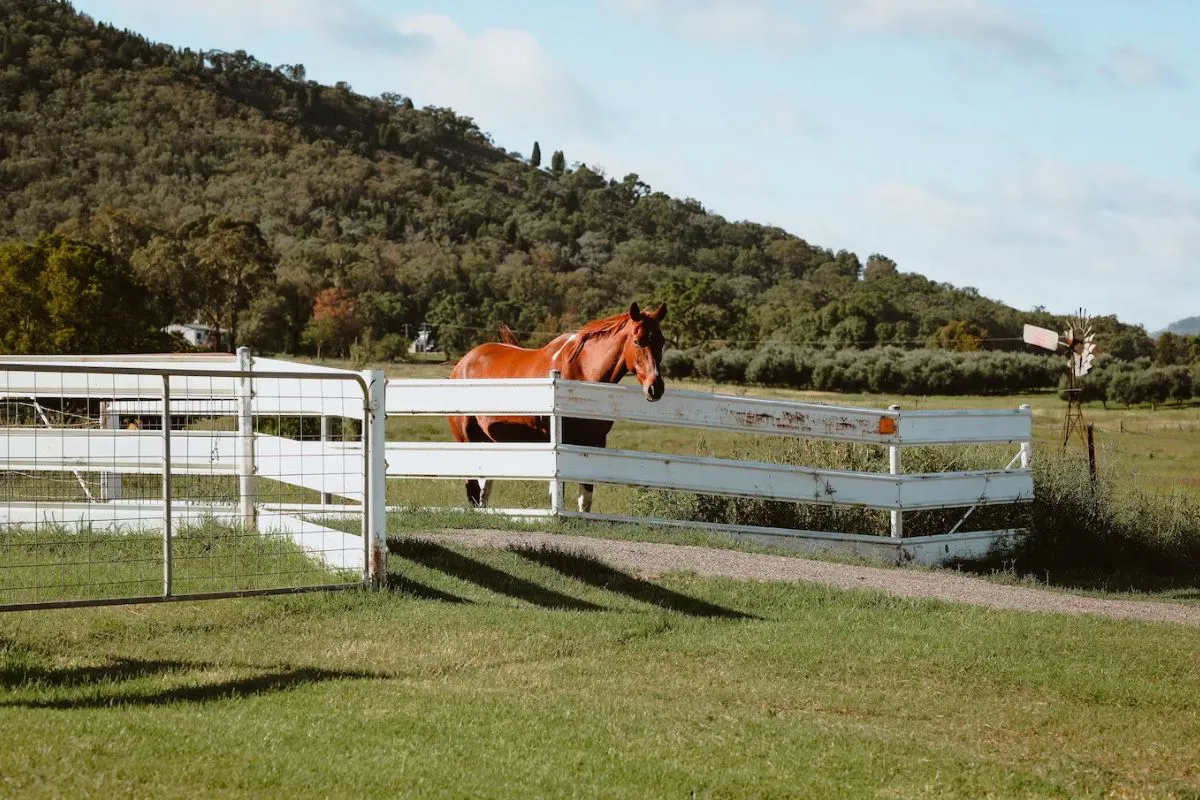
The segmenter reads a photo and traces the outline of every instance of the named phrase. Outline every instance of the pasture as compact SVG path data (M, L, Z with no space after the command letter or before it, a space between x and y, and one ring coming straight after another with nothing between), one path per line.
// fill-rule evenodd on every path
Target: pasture
M132 795L260 797L325 796L890 797L1196 797L1200 788L1195 742L1200 732L1200 630L1186 626L992 610L809 585L703 578L680 571L643 579L572 552L537 549L491 550L409 539L406 532L481 525L478 513L391 514L387 586L326 594L0 614L0 796ZM1102 469L1120 470L1131 488L1191 492L1185 481L1200 457L1188 444L1200 422L1196 408L1087 413L1100 430ZM201 528L182 538L181 562L199 581L222 577L218 556L261 567L263 581L286 569L309 569L308 583L337 578L295 553L219 542L221 530ZM1034 406L1039 448L1053 448L1063 405L1053 395L995 398L906 398L762 392L844 404L917 408ZM608 441L612 447L726 454L759 446L758 437L618 423ZM745 547L695 531L545 521L535 525L589 535ZM461 483L391 481L388 502L403 506L462 505ZM153 583L153 540L134 537L108 545L129 551L118 580ZM388 419L388 439L444 441L450 437L443 418ZM545 506L545 484L515 482L498 487L494 505ZM602 486L596 492L596 511L625 511L646 499L631 488ZM446 364L394 367L394 377L445 377ZM1198 601L1192 588L1173 587L1171 599ZM1011 452L994 446L977 455L1006 461Z
M646 581L554 551L483 551L395 538L388 590L159 606L11 614L0 617L0 795L25 797L127 795L255 797L271 796L938 797L1188 797L1200 791L1195 744L1200 731L1198 631L1177 626L1007 612L799 585L702 579L680 573Z

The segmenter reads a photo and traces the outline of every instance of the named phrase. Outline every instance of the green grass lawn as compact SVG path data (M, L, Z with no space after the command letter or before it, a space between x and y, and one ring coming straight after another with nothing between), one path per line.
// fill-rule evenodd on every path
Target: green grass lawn
M40 603L62 601L155 597L163 595L163 539L159 534L64 530L49 525L26 529L0 527L0 604ZM172 542L172 592L177 595L305 587L358 582L362 577L355 572L330 570L282 536L253 533L213 523L180 526Z
M390 590L159 606L0 615L0 795L23 798L72 796L283 797L558 797L1195 797L1200 790L1196 742L1200 736L1200 632L1187 628L1076 617L1001 612L808 586L704 579L679 574L648 582L566 554L472 550L393 538Z

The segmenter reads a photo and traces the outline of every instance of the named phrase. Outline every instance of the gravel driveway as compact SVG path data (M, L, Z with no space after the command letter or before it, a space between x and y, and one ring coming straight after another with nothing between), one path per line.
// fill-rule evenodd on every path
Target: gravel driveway
M560 534L482 530L466 530L411 537L444 543L450 541L471 547L507 548L511 546L546 547L583 554L640 577L651 578L672 571L692 572L704 576L758 580L811 582L839 588L862 588L879 590L899 597L921 597L1009 610L1098 615L1112 618L1174 623L1200 627L1200 605L1092 598L1017 586L1004 585L953 572L859 566L811 560L802 557L767 555L693 546L611 540Z

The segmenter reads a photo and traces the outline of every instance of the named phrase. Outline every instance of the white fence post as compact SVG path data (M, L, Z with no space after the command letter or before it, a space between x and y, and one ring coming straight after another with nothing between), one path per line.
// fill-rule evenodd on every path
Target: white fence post
M1032 424L1031 427L1031 440L1020 442L1020 465L1021 469L1027 469L1031 468L1033 457ZM1020 410L1027 413L1032 417L1032 410L1030 404L1021 404L1019 407Z
M898 539L903 538L903 510L893 508L890 512L890 534L892 538ZM901 447L897 444L889 445L889 472L893 475L902 475ZM897 403L889 406L888 411L898 412L901 408Z
M120 499L122 495L122 477L120 473L110 472L101 472L100 477L100 497L101 501ZM102 402L100 408L100 429L112 431L115 437L119 428L119 414L110 410L109 402Z
M386 580L387 572L386 561L387 557L386 456L386 397L387 381L385 373L380 370L368 370L361 373L368 386L368 395L362 421L362 434L364 454L364 485L365 523L364 538L367 549L367 577L377 585L382 585Z
M248 530L257 530L255 473L256 467L253 416L253 390L252 379L246 376L240 376L237 381L239 450L238 461L240 512L243 526ZM250 372L252 368L252 359L249 347L238 347L237 352L239 372Z
M162 597L172 597L173 569L172 520L172 509L173 497L171 457L171 421L170 376L163 374L162 379L162 459L163 531L163 582Z
M332 419L323 413L320 417L320 441L324 443L332 440L331 430L333 425L331 425ZM332 494L323 492L320 495L320 504L327 505L332 503Z
M549 375L551 380L552 408L549 418L549 433L550 443L554 451L555 474L558 474L558 448L562 443L562 418L557 409L557 395L558 381L562 378L559 370L551 369ZM553 516L560 516L563 510L564 500L563 482L554 478L550 483L549 487L551 503L551 512Z

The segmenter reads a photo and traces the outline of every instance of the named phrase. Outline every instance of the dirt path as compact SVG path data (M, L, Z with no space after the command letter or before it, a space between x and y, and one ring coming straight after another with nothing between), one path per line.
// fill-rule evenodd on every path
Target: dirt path
M811 582L841 588L868 588L903 597L923 597L1010 610L1099 615L1112 618L1175 623L1200 627L1200 605L1093 598L1002 584L946 571L921 571L899 568L877 568L811 560L800 557L767 555L692 546L610 540L558 534L467 529L417 537L439 542L451 541L472 547L547 546L586 555L646 579L672 571L689 571L705 576L760 580Z

